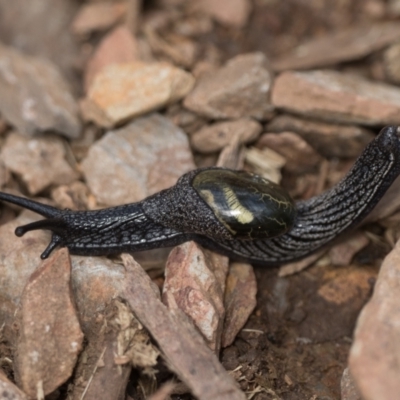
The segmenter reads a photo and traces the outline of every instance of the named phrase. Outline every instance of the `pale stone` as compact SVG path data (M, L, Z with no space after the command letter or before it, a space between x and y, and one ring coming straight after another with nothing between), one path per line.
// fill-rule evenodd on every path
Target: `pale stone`
M78 118L78 107L76 102L73 98L70 89L55 65L44 59L25 55L13 49L0 44L0 112L6 121L12 125L22 134L29 135L49 131L56 132L70 138L78 138L81 130L81 124Z
M109 132L92 146L82 164L82 169L90 189L100 203L108 205L118 205L141 200L145 197L173 185L181 175L195 168L187 137L184 132L173 124L166 118L158 114L153 114L138 119L123 128Z
M239 142L242 144L249 143L255 141L261 132L262 128L261 124L249 118L243 118L238 120L216 123L202 128L191 136L191 145L196 150L203 153L212 153L220 150L230 143L237 134L239 137Z
M129 119L163 107L181 99L191 90L194 84L194 79L192 75L167 63L146 63L137 61L128 63L110 65L101 70L96 76L88 92L88 98L97 108L101 110L112 125L124 122Z

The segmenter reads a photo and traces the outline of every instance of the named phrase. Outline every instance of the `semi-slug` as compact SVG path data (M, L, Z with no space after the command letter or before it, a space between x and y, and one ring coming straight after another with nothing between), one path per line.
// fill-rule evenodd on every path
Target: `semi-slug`
M95 211L80 211L62 210L24 198L0 192L0 200L16 204L38 213L47 218L17 228L15 232L18 237L37 229L46 229L52 232L51 242L40 257L44 259L58 246L67 247L73 255L105 255L123 252L132 252L176 245L189 240L194 240L206 247L234 258L265 265L277 265L302 258L325 246L340 234L356 226L375 206L400 172L400 127L392 126L383 129L380 133L365 149L346 176L333 188L311 199L294 203L286 192L278 186L258 176L249 173L218 168L210 168L194 170L182 176L175 186L155 194L139 202Z

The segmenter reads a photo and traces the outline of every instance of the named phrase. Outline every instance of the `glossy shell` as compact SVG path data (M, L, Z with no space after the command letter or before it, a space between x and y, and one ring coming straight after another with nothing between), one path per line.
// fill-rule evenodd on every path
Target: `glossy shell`
M293 225L296 214L295 204L287 192L276 184L259 176L242 171L235 171L220 169L212 169L199 172L193 180L192 185L214 213L218 219L230 232L235 239L263 239L281 235L287 232Z

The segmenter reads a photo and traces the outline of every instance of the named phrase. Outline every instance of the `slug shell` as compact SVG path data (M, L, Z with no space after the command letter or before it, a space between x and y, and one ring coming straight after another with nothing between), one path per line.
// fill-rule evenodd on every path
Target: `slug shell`
M192 185L201 197L214 213L218 220L227 228L234 238L241 239L263 239L278 236L287 232L293 225L296 215L296 210L294 202L287 192L276 184L257 175L241 171L235 171L220 169L210 169L199 172L192 181Z

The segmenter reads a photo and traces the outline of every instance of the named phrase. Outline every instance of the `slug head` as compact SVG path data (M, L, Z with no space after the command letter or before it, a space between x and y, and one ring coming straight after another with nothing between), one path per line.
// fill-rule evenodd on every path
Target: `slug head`
M210 207L217 219L227 228L234 238L245 240L270 238L284 234L293 226L296 215L296 210L294 202L287 192L279 186L272 182L257 175L241 171L236 171L221 169L210 169L199 172L193 179L192 185L206 204Z

